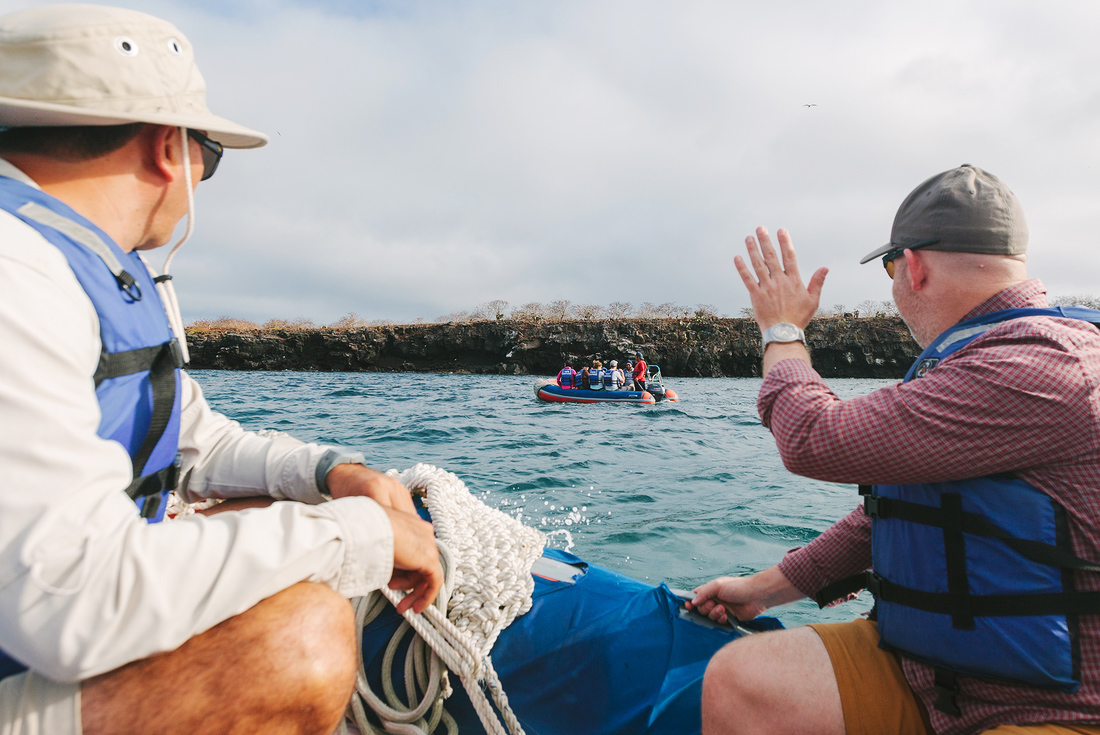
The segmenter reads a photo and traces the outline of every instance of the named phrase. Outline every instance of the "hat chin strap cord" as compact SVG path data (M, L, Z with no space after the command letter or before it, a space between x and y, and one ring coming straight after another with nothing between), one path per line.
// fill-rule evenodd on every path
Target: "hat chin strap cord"
M187 224L184 234L172 247L162 267L162 274L157 275L151 267L158 292L161 297L170 325L180 345L184 362L189 362L189 353L180 309L169 271L172 260L179 249L188 241L194 230L195 218L195 209L193 180L191 170L187 128L180 126L180 130L183 152L184 180L188 201Z

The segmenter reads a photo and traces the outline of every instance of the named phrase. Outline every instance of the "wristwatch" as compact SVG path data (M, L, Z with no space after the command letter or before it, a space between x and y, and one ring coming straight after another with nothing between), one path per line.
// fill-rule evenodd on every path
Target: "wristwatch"
M788 343L799 341L806 345L805 333L802 329L793 324L785 322L781 322L771 326L762 333L762 349L766 348L770 342Z
M342 464L357 464L366 465L365 459L362 453L330 449L322 456L317 465L315 473L315 479L318 491L325 500L333 500L327 486L327 474L336 466Z

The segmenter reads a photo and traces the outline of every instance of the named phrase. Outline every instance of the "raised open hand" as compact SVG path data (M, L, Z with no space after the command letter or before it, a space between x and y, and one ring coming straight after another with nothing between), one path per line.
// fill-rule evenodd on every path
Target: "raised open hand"
M775 324L782 322L792 323L801 328L806 326L818 309L821 291L828 269L820 268L813 274L808 285L803 284L798 268L797 259L789 233L784 228L777 231L782 259L773 246L767 229L762 226L756 229L756 238L750 235L745 240L752 271L741 256L735 256L735 265L749 293L755 318L762 331Z

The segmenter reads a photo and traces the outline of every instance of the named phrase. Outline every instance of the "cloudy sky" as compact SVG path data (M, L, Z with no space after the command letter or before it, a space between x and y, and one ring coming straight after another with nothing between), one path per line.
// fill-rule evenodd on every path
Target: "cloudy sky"
M173 266L186 320L229 315L260 321L304 317L326 324L351 311L367 319L429 319L498 298L516 304L533 301L706 303L734 316L749 303L731 262L756 224L791 229L804 270L829 266L823 306L889 298L889 283L878 263L858 266L859 257L887 240L895 209L910 189L935 172L969 162L1006 180L1024 204L1031 231L1031 268L1055 295L1100 294L1100 43L1100 4L1092 0L871 2L746 2L726 0L435 0L115 0L173 21L192 41L214 111L272 136L264 150L229 152L215 178L199 186L197 232ZM5 10L41 3L0 0Z

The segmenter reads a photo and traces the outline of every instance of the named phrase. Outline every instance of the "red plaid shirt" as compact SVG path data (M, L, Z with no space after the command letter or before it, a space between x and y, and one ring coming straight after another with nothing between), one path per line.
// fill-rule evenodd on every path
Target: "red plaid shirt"
M1100 563L1100 332L1082 321L1031 316L1000 324L944 360L919 380L893 385L856 399L839 400L810 366L796 359L780 361L765 377L758 400L759 414L774 436L786 468L797 474L827 481L857 484L894 484L957 480L1010 471L1053 497L1066 508L1075 554ZM1100 616L1081 616L1080 635L1082 686L1073 693L959 677L961 718L954 718L935 710L932 667L903 658L902 665L907 681L927 707L935 731L942 734L978 733L1004 723L1025 724L1056 721L1100 724ZM871 567L870 521L859 507L802 549L792 551L779 564L780 571L800 590L809 596L828 583ZM966 319L1006 308L1047 306L1045 287L1036 279L1002 290L968 314ZM1076 572L1078 589L1100 590L1100 575Z

